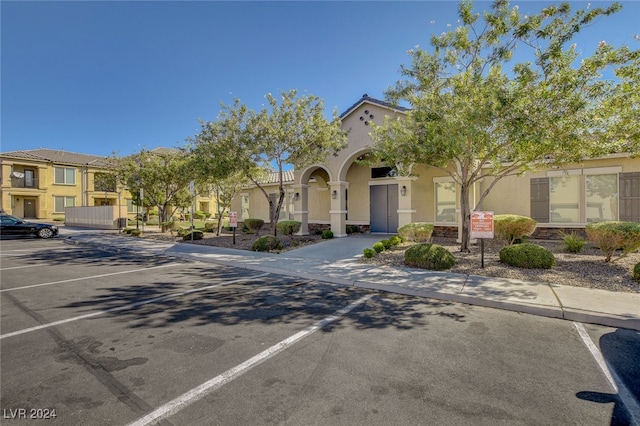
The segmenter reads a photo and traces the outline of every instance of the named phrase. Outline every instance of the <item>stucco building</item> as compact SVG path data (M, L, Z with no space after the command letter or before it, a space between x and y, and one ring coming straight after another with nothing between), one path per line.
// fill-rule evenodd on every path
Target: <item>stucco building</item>
M436 233L453 236L458 234L460 222L459 189L445 171L420 165L414 166L414 177L397 176L392 168L384 165L373 167L357 161L371 151L371 122L382 124L386 115L402 115L404 110L365 95L341 115L343 129L348 130L348 147L335 156L330 156L321 164L315 164L294 172L286 181L287 196L281 219L292 217L302 223L301 233L306 234L313 225L330 228L337 237L346 236L346 225L355 225L381 233L395 233L398 227L411 222L428 222L436 224ZM551 234L561 230L584 228L588 222L609 220L640 221L640 160L624 154L616 154L561 168L551 168L519 176L506 177L497 183L483 203L483 210L492 211L496 214L517 214L532 217L538 221L538 232ZM232 210L239 211L239 218L256 217L268 220L268 205L263 194L255 188L249 188L234 200ZM472 195L472 206L493 178L488 177L475 186ZM266 190L275 197L278 191L275 184Z

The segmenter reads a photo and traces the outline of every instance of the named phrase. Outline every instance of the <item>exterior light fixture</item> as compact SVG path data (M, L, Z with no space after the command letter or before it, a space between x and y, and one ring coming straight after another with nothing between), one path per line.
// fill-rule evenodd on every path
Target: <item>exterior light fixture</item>
M332 199L336 199L337 197L337 190L333 190L331 195L332 197Z
M401 196L405 196L407 191L406 185L405 187L404 184L401 188L401 192L400 190Z
M295 201L299 200L300 195L299 192L296 192L294 195L293 200L294 198L294 202Z

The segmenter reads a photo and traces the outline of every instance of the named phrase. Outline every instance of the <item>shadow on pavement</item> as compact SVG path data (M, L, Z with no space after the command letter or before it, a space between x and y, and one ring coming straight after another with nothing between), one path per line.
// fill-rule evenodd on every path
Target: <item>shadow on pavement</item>
M620 380L628 390L636 401L640 400L640 356L640 332L627 329L617 329L613 332L605 334L599 339L600 350L609 367L615 374L616 378ZM577 397L584 400L602 404L614 404L610 425L629 425L634 423L622 400L618 394L585 391L576 393Z

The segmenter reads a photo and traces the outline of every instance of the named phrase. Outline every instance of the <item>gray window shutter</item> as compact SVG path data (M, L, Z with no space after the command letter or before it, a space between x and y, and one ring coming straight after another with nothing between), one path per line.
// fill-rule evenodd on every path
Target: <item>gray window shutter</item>
M620 220L625 221L640 222L640 172L632 172L628 173L619 173L619 186Z
M533 219L540 223L549 223L549 180L548 176L543 178L534 178L530 179L530 195L531 217Z

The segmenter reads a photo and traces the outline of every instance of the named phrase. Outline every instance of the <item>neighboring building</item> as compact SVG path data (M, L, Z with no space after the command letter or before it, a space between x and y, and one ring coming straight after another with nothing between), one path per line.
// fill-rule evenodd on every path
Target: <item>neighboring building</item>
M292 181L287 180L287 214L302 222L301 233L308 234L310 226L329 227L337 237L346 236L346 225L358 225L373 232L395 233L398 227L411 222L428 222L436 224L436 234L453 236L459 235L460 213L457 187L447 173L441 170L418 165L414 167L415 177L396 176L393 169L383 164L373 168L357 161L371 151L370 123L382 124L386 115L402 115L405 110L365 95L341 115L343 129L348 131L348 147L335 156L330 156L323 163L296 170ZM532 217L538 221L538 232L544 235L562 230L584 228L587 223L606 220L640 221L640 160L621 154L586 160L582 163L560 169L552 168L520 176L507 177L498 182L483 203L483 210L492 211L496 214L517 214ZM239 218L256 217L268 220L268 205L262 192L256 188L249 188L233 201L232 209L242 213ZM489 177L474 187L475 200L493 179ZM266 189L270 196L277 196L277 185Z
M109 163L106 157L68 152L63 150L35 149L0 153L1 179L1 208L7 212L16 216L26 218L50 219L64 215L64 207L102 205L117 205L119 194L113 179L109 179ZM129 195L121 191L120 195L123 203Z
M127 216L135 217L137 210L130 193L127 189L117 185L110 167L110 159L106 157L69 152L63 150L36 149L0 153L0 208L15 216L23 218L51 219L64 217L65 207L104 206L126 206ZM207 213L215 213L215 199L197 197L195 207Z

